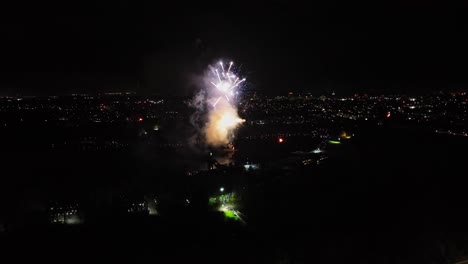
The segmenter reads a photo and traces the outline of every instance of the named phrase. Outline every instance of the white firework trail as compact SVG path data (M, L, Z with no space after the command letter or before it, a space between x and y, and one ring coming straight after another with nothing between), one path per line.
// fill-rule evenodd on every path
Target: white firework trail
M220 101L221 97L219 97L215 102L213 105L213 107L216 107L217 103Z
M224 65L224 64L221 60L218 64L220 65L220 69L214 68L213 72L216 74L216 78L215 78L210 82L217 90L220 94L215 103L212 104L214 108L224 96L227 102L230 102L230 98L234 93L234 88L238 87L240 84L246 80L245 78L241 79L231 72L232 67L234 63L231 61L226 71ZM221 75L220 73L221 70Z
M230 75L229 76L230 70L233 64L232 60L229 65L229 66L227 71L229 77Z

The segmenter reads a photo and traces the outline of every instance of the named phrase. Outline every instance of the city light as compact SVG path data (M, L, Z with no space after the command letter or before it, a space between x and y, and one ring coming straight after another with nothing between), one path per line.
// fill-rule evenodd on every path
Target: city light
M340 134L340 138L338 139L350 139L351 137L352 136L348 134L344 131Z

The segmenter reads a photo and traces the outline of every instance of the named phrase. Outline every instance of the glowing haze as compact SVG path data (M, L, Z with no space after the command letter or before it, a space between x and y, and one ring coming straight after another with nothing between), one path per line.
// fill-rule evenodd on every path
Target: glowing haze
M204 134L206 143L212 146L222 146L231 143L234 136L234 131L244 120L239 117L237 113L236 98L238 88L245 80L245 78L240 78L234 71L233 61L226 65L221 61L214 66L210 66L210 70L207 74L206 78L207 92L207 102L209 103L208 116L208 120L204 130Z

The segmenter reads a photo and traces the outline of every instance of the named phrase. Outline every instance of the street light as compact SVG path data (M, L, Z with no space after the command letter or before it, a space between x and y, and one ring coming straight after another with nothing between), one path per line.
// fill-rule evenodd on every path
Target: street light
M220 192L224 192L224 187L221 187L220 190Z

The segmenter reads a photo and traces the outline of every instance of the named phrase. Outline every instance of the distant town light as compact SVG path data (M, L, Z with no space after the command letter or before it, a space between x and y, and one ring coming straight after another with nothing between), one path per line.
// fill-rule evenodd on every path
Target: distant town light
M322 152L323 151L319 148L318 148L314 150L313 149L313 153L317 154Z

